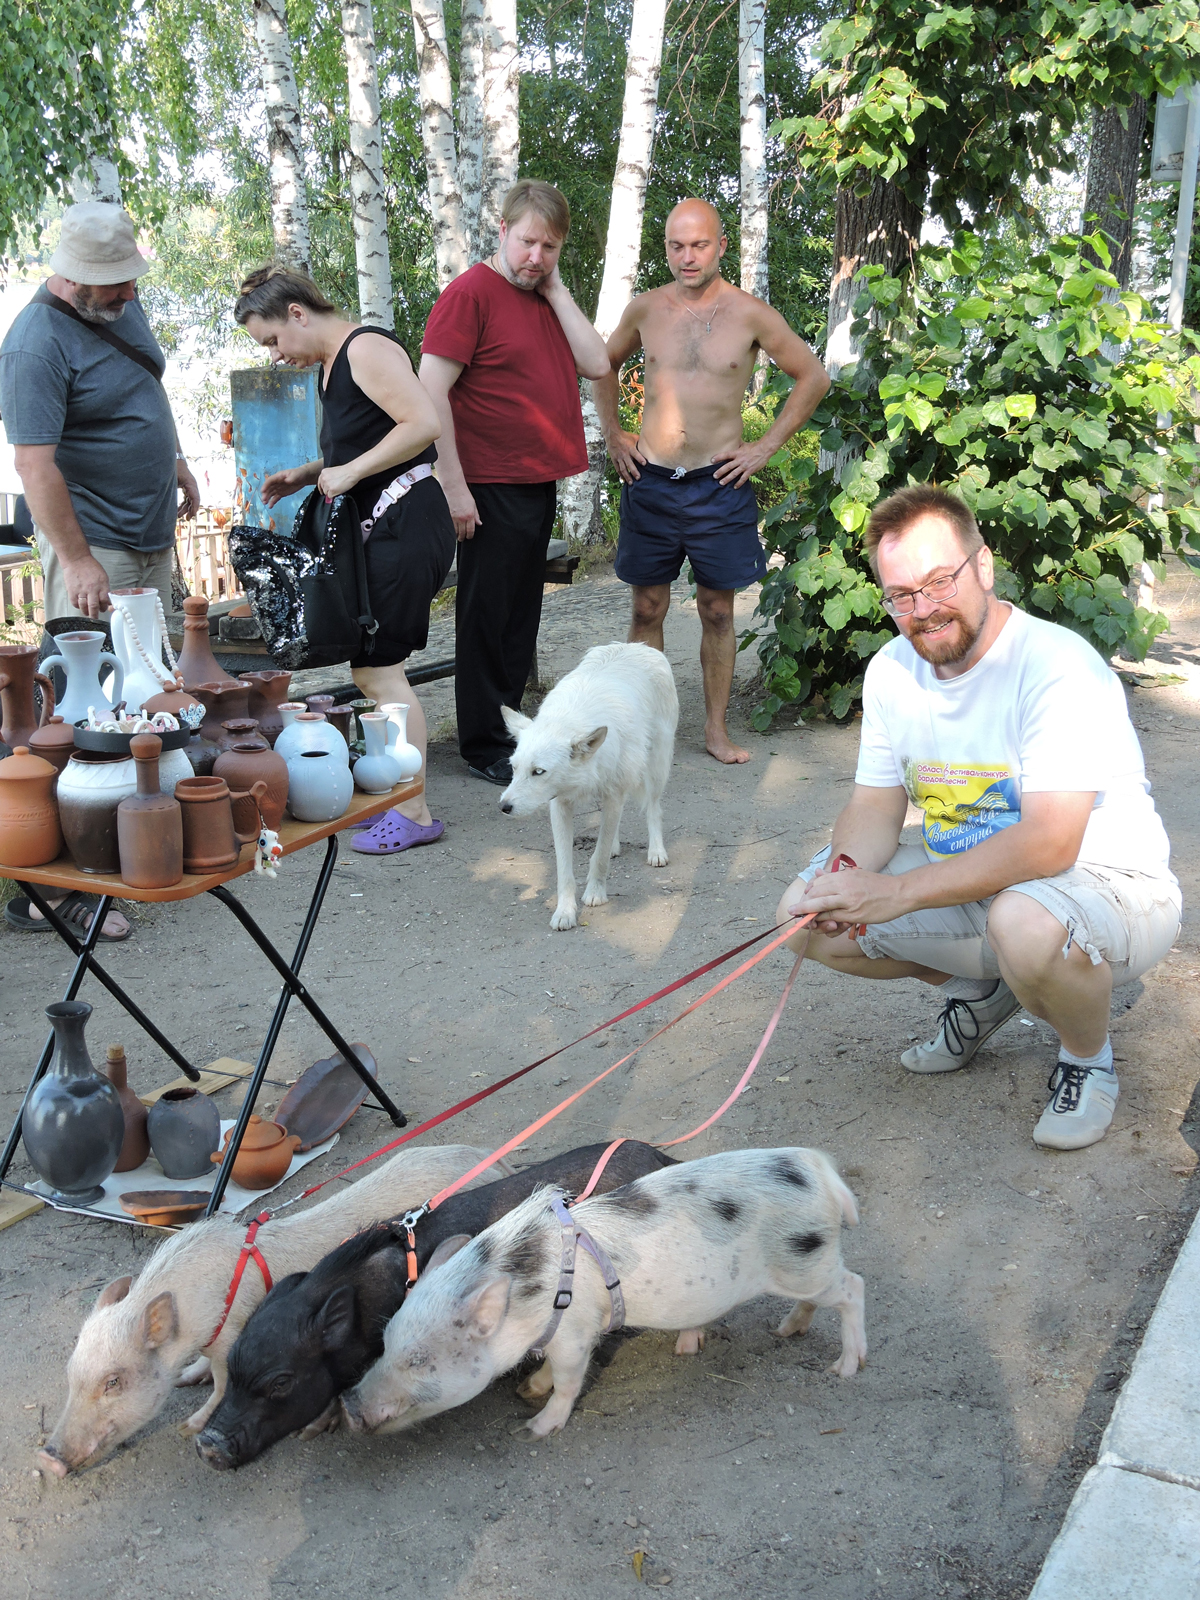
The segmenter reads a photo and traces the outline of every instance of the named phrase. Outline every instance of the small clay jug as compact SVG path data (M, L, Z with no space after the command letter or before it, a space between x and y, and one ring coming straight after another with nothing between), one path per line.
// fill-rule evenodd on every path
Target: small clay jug
M233 1181L246 1190L261 1190L271 1188L283 1178L301 1141L299 1135L289 1134L282 1126L251 1114L232 1171ZM229 1128L224 1136L221 1149L211 1156L212 1163L220 1165L234 1130Z
M246 672L241 678L251 685L247 713L258 722L259 732L272 747L284 725L280 710L280 705L286 701L292 673L281 669Z
M45 725L35 730L29 739L29 748L32 753L47 761L55 768L56 776L51 793L57 794L58 777L63 772L75 751L73 726L65 722L61 715L54 714Z
M188 683L188 691L205 706L205 717L200 729L201 736L219 745L222 721L246 718L249 686L233 680L228 680L222 683L210 682L198 684Z
M112 1083L95 1072L86 1048L84 1030L93 1007L81 1001L58 1001L45 1008L55 1033L54 1051L48 1071L28 1097L22 1115L22 1136L29 1159L57 1198L77 1204L91 1204L103 1197L102 1184L114 1169L124 1141L125 1123L119 1096Z
M306 707L310 713L327 714L334 703L333 695L321 692L304 696Z
M224 779L232 791L248 791L260 780L267 786L260 803L263 822L269 830L278 831L286 804L289 780L286 760L268 748L262 740L255 739L250 741L240 740L234 742L221 753L214 766L214 775Z
M223 778L218 776L194 776L176 783L175 795L181 806L183 834L183 869L185 873L198 874L218 871L237 862L240 854L240 844L235 835L229 787Z
M0 761L0 850L6 865L17 867L37 867L55 860L62 848L62 836L52 790L58 775L55 768L47 761L31 753L26 745L18 745L11 756Z
M211 1170L211 1156L220 1141L220 1117L214 1102L191 1086L166 1091L149 1110L147 1128L151 1149L167 1177L175 1179L196 1178Z
M231 719L221 724L221 731L216 741L219 751L226 751L236 742L251 742L257 747L267 751L270 747L267 741L259 733L257 722L248 717Z
M155 734L139 734L130 739L130 750L137 766L137 794L121 801L117 813L118 841L122 879L132 887L155 889L169 887L181 881L183 874L183 839L181 809L173 794L163 794L159 788L159 758L163 742Z
M44 725L55 710L54 688L49 677L35 670L39 649L37 645L0 645L0 675L6 680L0 687L0 738L14 750L19 745L28 745L29 737L36 727ZM40 721L34 707L34 683L41 689L42 701Z
M240 844L256 844L265 821L261 813L261 806L267 795L267 784L259 779L246 791L231 791L230 795L235 834Z
M166 712L178 717L178 713L185 708L192 708L202 704L193 695L184 689L182 673L177 670L175 674L176 687L164 691L147 699L143 708L146 715L151 717L160 712Z
M77 867L85 873L118 874L120 869L117 824L117 811L121 801L136 793L136 763L132 758L121 754L77 750L58 779L57 803L64 841Z
M208 613L209 601L205 596L190 596L183 601L184 622L182 647L177 661L184 683L189 686L207 683L218 684L236 682L234 678L221 667L211 647Z
M113 1168L113 1172L126 1172L141 1166L150 1155L150 1144L146 1129L147 1109L127 1083L127 1064L124 1047L118 1044L107 1046L106 1074L117 1092L124 1120L124 1138L118 1158Z

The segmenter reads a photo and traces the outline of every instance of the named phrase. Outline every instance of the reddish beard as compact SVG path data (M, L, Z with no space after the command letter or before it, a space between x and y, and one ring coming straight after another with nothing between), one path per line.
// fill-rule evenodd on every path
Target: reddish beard
M970 654L982 631L982 621L974 625L957 612L935 612L928 617L910 622L906 636L917 654L933 666L957 664ZM948 623L955 625L935 639L927 639L923 636Z

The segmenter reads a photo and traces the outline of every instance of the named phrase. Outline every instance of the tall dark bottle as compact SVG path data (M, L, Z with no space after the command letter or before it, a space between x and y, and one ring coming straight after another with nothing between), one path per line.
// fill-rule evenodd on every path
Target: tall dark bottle
M31 1093L22 1113L22 1135L28 1157L55 1197L76 1204L90 1204L103 1197L102 1182L114 1171L125 1136L125 1120L118 1092L110 1081L95 1072L86 1047L84 1030L93 1008L82 1001L58 1001L45 1008L55 1032L54 1052L48 1071Z

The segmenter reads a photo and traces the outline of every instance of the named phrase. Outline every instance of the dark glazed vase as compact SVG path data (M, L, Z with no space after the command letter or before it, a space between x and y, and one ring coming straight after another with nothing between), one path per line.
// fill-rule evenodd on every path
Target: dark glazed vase
M55 1198L75 1204L92 1204L103 1196L102 1183L114 1170L125 1138L125 1120L116 1088L93 1070L84 1039L84 1028L93 1008L81 1001L59 1001L45 1008L55 1032L55 1048L48 1072L32 1092L22 1113L22 1135L28 1157Z
M213 1102L195 1088L185 1087L165 1092L150 1109L147 1121L147 1130L152 1151L167 1177L175 1179L195 1178L212 1171L211 1156L220 1143L220 1116Z
M119 1172L134 1170L144 1164L150 1153L149 1139L146 1131L147 1109L127 1083L127 1063L124 1048L120 1045L108 1045L107 1051L106 1073L118 1094L124 1119L125 1133L120 1153L112 1171Z
M244 681L251 685L248 706L248 715L257 721L260 733L272 747L284 724L278 707L287 700L291 676L291 672L280 669L272 669L249 672L242 675Z

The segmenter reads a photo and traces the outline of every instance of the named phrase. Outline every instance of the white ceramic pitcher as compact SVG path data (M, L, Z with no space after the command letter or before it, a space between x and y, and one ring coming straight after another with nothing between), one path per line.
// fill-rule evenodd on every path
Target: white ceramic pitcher
M112 607L111 628L114 651L124 670L124 697L127 713L140 712L147 699L175 686L174 674L163 665L164 628L159 593L153 588L110 589Z
M115 655L103 650L104 633L96 631L75 631L57 635L56 642L60 653L42 663L41 670L49 675L51 667L59 667L66 680L65 692L56 709L68 725L86 719L91 707L101 716L122 699L124 667ZM101 665L112 666L110 694L101 687Z

